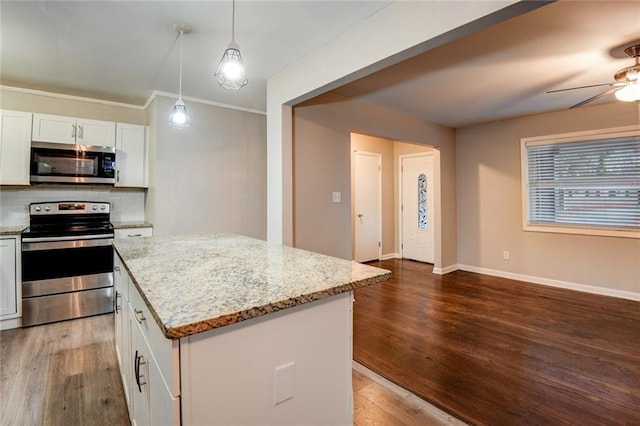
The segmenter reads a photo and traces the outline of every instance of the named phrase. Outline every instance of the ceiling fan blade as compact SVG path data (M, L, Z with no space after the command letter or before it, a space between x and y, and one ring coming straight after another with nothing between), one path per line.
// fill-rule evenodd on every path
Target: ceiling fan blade
M601 83L603 84L598 84L583 86L569 88L552 90L545 92L547 93L551 93L567 91L572 90L588 88L606 86L616 86L621 84L619 83Z
M573 109L578 108L591 102L601 97L605 96L618 90L620 90L616 87L614 87L596 95L590 98L572 106L568 109Z

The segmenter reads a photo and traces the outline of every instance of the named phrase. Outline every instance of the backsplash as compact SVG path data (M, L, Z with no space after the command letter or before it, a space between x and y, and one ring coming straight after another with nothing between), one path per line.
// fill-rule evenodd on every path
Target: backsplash
M68 185L37 185L28 188L0 187L0 226L27 226L29 222L28 205L34 202L61 201L95 201L111 203L111 222L144 222L145 191L141 189L118 189L96 185L92 186Z

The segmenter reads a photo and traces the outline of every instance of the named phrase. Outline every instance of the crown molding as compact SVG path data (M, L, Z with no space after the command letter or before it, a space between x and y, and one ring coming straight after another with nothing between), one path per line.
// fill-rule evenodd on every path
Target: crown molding
M266 115L266 111L259 110L248 108L240 107L232 105L186 96L182 96L182 99L187 101L192 102L213 106L229 109L252 113L263 115ZM150 96L145 103L143 108L146 110L157 96L167 97L169 98L178 99L178 95L173 93L154 90Z
M19 93L29 94L69 100L79 101L105 105L126 108L140 110L145 110L143 106L124 103L117 102L98 99L57 93L17 87L13 86L0 85L0 90Z

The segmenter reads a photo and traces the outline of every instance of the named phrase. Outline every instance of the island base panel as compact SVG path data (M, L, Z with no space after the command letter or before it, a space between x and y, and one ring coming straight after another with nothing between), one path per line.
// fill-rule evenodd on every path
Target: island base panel
M204 424L285 425L316 424L351 425L353 420L352 367L352 291L232 325L185 337L180 342L182 422L186 425ZM275 405L276 396L283 389L276 389L276 370L293 362L293 397ZM288 388L292 383L280 383Z

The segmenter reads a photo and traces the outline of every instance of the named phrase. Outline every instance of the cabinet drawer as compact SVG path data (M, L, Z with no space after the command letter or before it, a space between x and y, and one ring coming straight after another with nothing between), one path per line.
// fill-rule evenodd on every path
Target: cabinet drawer
M172 396L180 396L179 367L179 341L166 338L150 312L146 304L140 295L135 284L131 283L129 289L129 300L132 318L139 327L152 352L152 356L156 362L167 390Z
M124 238L147 237L151 237L153 233L153 227L142 227L138 228L130 228L114 229L114 238L119 239Z

